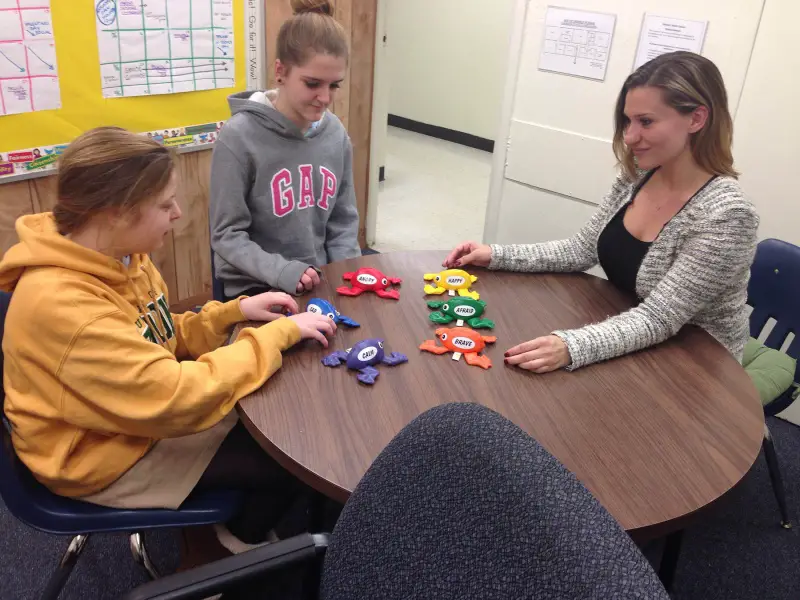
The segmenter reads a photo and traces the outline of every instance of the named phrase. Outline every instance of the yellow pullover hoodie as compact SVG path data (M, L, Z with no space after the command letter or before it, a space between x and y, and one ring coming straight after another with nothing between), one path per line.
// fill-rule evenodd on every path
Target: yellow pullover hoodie
M169 314L166 285L147 255L132 255L128 265L75 243L58 233L51 213L22 216L15 226L21 242L8 250L0 264L0 287L13 292L3 338L5 411L11 423L13 444L19 457L42 483L59 495L79 497L105 489L136 463L158 439L188 435L212 427L231 411L238 400L260 387L282 364L281 352L300 340L300 330L293 321L283 318L261 327L244 329L235 343L221 348L232 325L245 319L237 302L208 302L200 313Z

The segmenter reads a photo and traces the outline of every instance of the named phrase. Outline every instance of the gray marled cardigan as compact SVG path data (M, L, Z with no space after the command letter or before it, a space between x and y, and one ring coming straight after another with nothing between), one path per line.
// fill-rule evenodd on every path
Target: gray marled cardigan
M685 323L700 326L719 341L740 361L749 333L746 300L749 271L755 252L759 219L752 204L745 197L738 182L730 177L718 177L697 194L664 228L650 247L637 274L636 291L642 300L638 306L604 321L577 329L553 332L566 342L572 361L570 369L609 359L657 344L676 334ZM583 271L598 264L597 242L600 234L619 209L629 200L636 184L618 177L612 189L590 221L573 237L565 240L525 245L492 245L491 269L531 272L566 272Z

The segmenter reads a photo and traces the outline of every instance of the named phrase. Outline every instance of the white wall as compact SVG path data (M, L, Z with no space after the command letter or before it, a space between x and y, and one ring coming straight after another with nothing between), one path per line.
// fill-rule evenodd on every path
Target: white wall
M508 54L508 43L511 27L510 13L516 0L387 0L388 74L390 88L389 113L396 115L494 140L498 129Z
M379 176L380 168L384 166L387 152L388 114L389 94L387 60L387 47L383 37L386 35L387 3L392 0L377 0L376 29L372 109L372 119L370 161L370 175L368 201L366 221L366 240L369 247L375 243L377 216L379 206L380 180Z
M775 127L767 123L784 114L788 117L779 127L794 128L794 135L787 131L774 151L786 165L792 156L800 160L796 147L787 143L798 136L797 122L791 119L790 92L800 90L789 73L797 73L796 57L786 57L785 48L793 18L773 5L764 17L776 20L775 28L785 27L785 33L758 28L765 0L571 0L569 7L617 14L617 23L605 82L601 82L537 71L547 0L518 0L512 21L517 23L517 43L512 45L506 92L506 110L501 122L500 137L508 142L497 146L484 238L489 242L509 243L542 241L572 234L587 220L610 186L615 174L611 143L614 102L625 78L631 72L644 12L679 18L706 20L710 22L703 52L719 66L727 85L732 111L737 114L736 153L741 170L757 171L763 175L743 177L743 183L763 214L762 188L771 177L762 174L769 161L758 157L766 142L764 131ZM783 111L764 106L764 89L779 90ZM788 6L797 0L767 0L767 4ZM771 69L766 75L757 75L756 70ZM771 197L780 186L773 183ZM780 63L771 68L772 60ZM742 110L737 113L741 98Z
M765 6L739 108L735 118L734 153L744 189L755 203L761 218L760 238L775 237L800 245L800 187L796 183L796 175L800 166L800 119L796 117L800 102L800 52L790 50L797 39L797 27L800 22L800 2L796 0L766 0Z

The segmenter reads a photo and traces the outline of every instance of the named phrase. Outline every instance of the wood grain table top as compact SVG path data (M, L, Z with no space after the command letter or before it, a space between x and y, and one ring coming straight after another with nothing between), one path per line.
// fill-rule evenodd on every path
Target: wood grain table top
M487 304L485 317L496 321L494 330L478 330L485 335L497 335L498 341L486 351L494 365L488 370L417 349L440 326L429 320L427 301L438 297L423 294L423 273L441 271L442 252L410 252L368 256L325 266L322 286L299 300L302 309L312 296L332 301L341 313L361 323L360 329L340 326L327 351L317 342L304 342L285 353L283 367L261 389L239 402L239 415L262 446L286 468L309 485L343 503L380 452L403 427L427 409L448 402L477 402L501 413L539 441L585 484L626 530L633 531L656 526L691 515L728 491L747 473L759 453L763 430L763 414L756 390L742 367L719 343L699 328L685 327L678 335L655 348L577 370L537 375L504 365L503 352L516 344L561 329L578 327L622 312L631 306L633 300L602 279L585 274L523 274L471 269L479 278L473 287ZM361 385L346 367L327 368L319 361L332 351L348 349L361 339L383 337L387 351L408 354L410 362L392 367L382 365L375 386ZM390 277L402 277L400 300L383 299L370 292L356 298L337 295L334 288L343 284L343 273L374 266Z

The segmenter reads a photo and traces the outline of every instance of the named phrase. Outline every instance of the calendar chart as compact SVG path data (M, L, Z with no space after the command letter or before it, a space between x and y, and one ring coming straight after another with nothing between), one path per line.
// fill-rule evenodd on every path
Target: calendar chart
M233 0L96 0L95 7L103 97L110 98L166 94L235 87L235 60L233 24Z
M60 108L61 102L52 20L49 0L0 0L0 116Z

